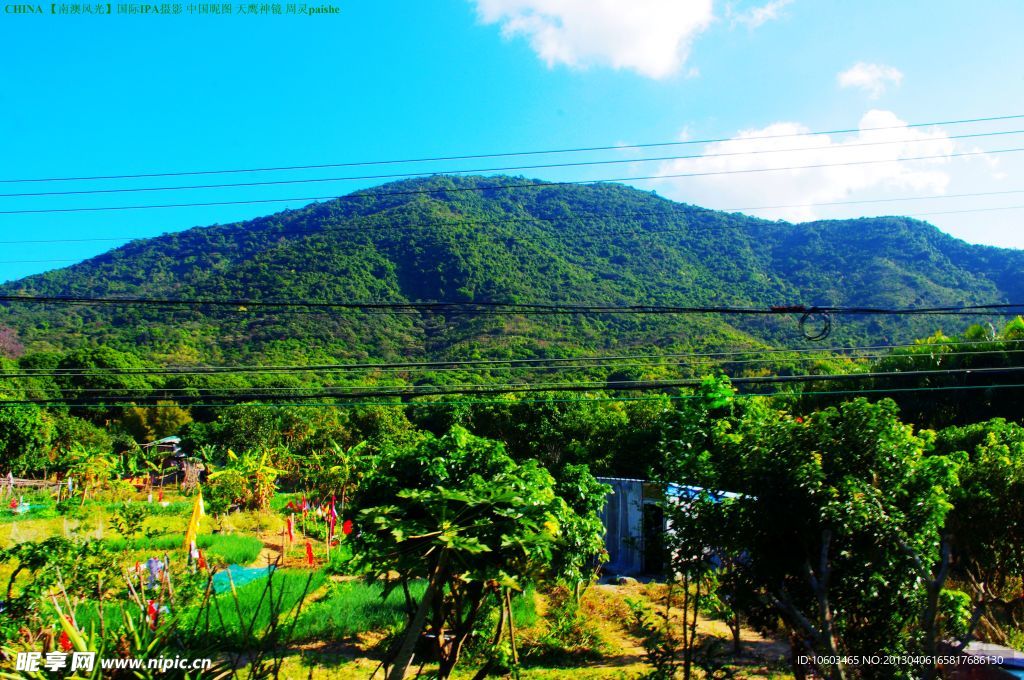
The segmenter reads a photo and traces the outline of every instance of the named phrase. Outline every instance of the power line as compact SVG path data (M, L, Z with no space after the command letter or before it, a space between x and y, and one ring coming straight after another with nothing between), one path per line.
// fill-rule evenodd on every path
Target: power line
M944 125L957 125L1012 120L1024 118L1024 114L1009 115L885 126L751 136L739 138L719 138L635 144L625 144L526 151L502 152L428 157L394 160L383 160L238 169L123 174L117 175L20 179L1 179L0 183L16 183L128 179L183 176L287 171L417 163L556 154L683 146L735 141L751 141L812 136L828 134L842 134L897 129L926 127Z
M917 308L891 308L797 305L762 307L682 306L638 304L630 305L558 303L514 303L491 301L459 302L447 301L389 302L290 301L142 298L124 298L64 296L0 295L0 302L38 304L192 307L218 307L244 312L253 309L315 309L428 313L454 313L475 315L498 314L562 315L583 314L715 314L738 315L844 314L853 315L958 315L1012 314L1014 310L1024 308L1024 303L1003 303Z
M698 160L714 158L826 150L834 151L852 148L899 144L910 144L937 141L929 138L908 139L855 143L838 146L832 145L778 149L767 149L645 158L608 159L590 161L465 169L447 169L428 172L383 174L326 178L313 178L186 186L144 187L12 193L0 194L0 198L82 195L230 188L349 181L384 180L406 179L450 175L466 175L499 172L548 169L686 160ZM1010 130L949 136L945 140L1021 134L1024 130ZM888 159L895 161L902 159Z
M575 214L558 217L509 217L500 219L458 220L449 221L389 224L364 224L324 227L280 228L273 231L274 236L285 234L308 235L340 233L364 233L415 230L425 230L436 228L494 225L505 226L516 224L599 221L614 218L671 220L684 218L686 215L675 215L669 212L653 212L646 211L613 215L603 214ZM185 231L147 237L136 236L95 238L13 240L2 240L0 244L71 243L99 241L127 241L141 239L155 239L164 236L177 236L189 233ZM618 229L611 230L605 229L591 230L595 234L635 234L653 231L648 229L641 231L629 228ZM513 237L523 239L524 235L512 234ZM304 198L299 200L321 200L313 198ZM249 236L254 232L244 232Z
M557 217L511 217L500 219L421 223L406 223L382 225L349 225L336 227L296 228L275 229L274 234L312 234L344 232L386 231L412 229L427 229L435 227L494 225L507 225L521 223L549 223L616 219L667 219L686 218L683 214L676 215L666 211L658 212L643 211L617 214L588 214L574 213ZM887 198L783 205L715 208L696 208L700 210L719 210L723 212L737 212L797 208L807 208L927 200L939 200L1024 193L1024 189L1000 191ZM0 240L0 244L39 244L126 241L149 238L158 238L167 234L146 237L139 235L131 236L49 239ZM310 201L333 200L335 196L299 197L288 199L270 199L270 202ZM654 229L634 230L623 229L614 231L602 230L592 233L657 233ZM71 260L32 260L38 262L73 261ZM169 235L183 234L187 232L173 232ZM922 215L910 213L910 217ZM26 260L10 262L30 262Z
M512 402L497 400L482 400L464 399L449 401L385 402L379 401L305 402L273 402L273 407L355 408L372 406L393 408L426 407L444 407L471 404L506 406L518 404L640 402L673 401L705 398L698 394L662 394L655 397L634 397L623 395L611 397L521 399ZM1010 389L1024 389L1024 384L997 383L988 385L959 385L949 386L806 391L798 392L737 392L731 396L737 398L789 398L811 396L857 396L873 394L916 393ZM216 408L247 404L243 401L207 403L188 402L188 406L196 408ZM106 401L81 405L92 407L117 407L138 406L133 402ZM146 404L152 408L171 408L180 406L178 402ZM14 402L0 401L0 409L5 405L15 405ZM254 406L271 406L258 403Z
M545 169L597 165L659 161L699 159L752 154L800 151L813 149L787 149L666 157L646 159L620 159L574 163L475 169L425 173L408 173L319 178L255 181L249 182L180 186L142 187L10 193L0 194L0 198L15 198L155 192L258 187L350 181L385 180L418 178L535 169ZM619 178L565 182L558 184L582 184L586 183L737 174L756 172L767 172L897 162L940 159L1024 151L1024 147L915 156L891 159L881 159L780 167L776 168L752 168L668 174L647 177ZM871 142L863 145L886 144L896 142ZM387 192L376 195L393 195Z
M614 362L615 357L582 357L550 361L595 361L596 363L543 364L531 363L516 365L515 360L503 361L499 360L480 366L479 362L413 362L354 365L337 364L313 366L272 366L196 367L192 369L171 368L105 369L25 369L9 373L0 372L0 381L11 379L111 377L136 375L191 376L214 376L221 375L322 373L326 374L389 371L396 373L435 372L467 372L477 370L504 372L522 370L554 371L559 370L642 368L681 368L719 365L723 363L737 365L791 361L818 361L831 359L869 360L888 359L945 359L950 357L1003 355L1024 353L1024 349L1005 349L954 351L929 354L839 354L837 349L793 348L785 353L803 353L797 357L763 357L752 359L735 359L723 354L714 359L711 355L678 355L692 357L710 357L694 360L679 359L671 355L629 355L619 358L649 360L645 362L628 361ZM928 346L928 345L891 345L887 348ZM750 354L765 353L756 350L734 354ZM1008 343L1024 342L1016 340L1004 340L995 342ZM956 343L950 346L973 343ZM548 361L541 359L524 361Z
M386 397L412 398L423 396L468 395L490 395L532 392L585 392L597 389L608 389L618 391L647 391L701 386L703 379L683 379L666 381L626 381L579 383L513 383L501 385L433 385L426 389L421 386L402 386L385 389L378 386L370 386L377 389L364 389L368 386L334 386L331 391L275 393L255 392L233 395L201 394L188 398L179 398L180 403L187 404L189 400L227 396L243 401L276 400L280 398L299 399L313 399L339 397L360 399ZM730 379L734 385L827 382L888 378L916 378L957 375L1002 375L1024 371L1024 366L969 369L946 369L929 371L875 372L844 374L740 377ZM0 400L0 405L9 404L66 405L85 406L98 404L96 399L16 399ZM167 400L167 395L146 394L130 398L136 405ZM121 394L129 390L110 390ZM338 392L343 389L353 392Z
M866 351L929 347L946 347L952 344L969 346L1002 343L1012 344L1024 342L1024 340L1000 340L985 341L920 342L886 345L850 346L826 348L760 348L738 349L715 352L695 352L660 354L596 355L589 357L562 357L507 359L458 359L427 362L406 362L339 364L250 366L243 365L200 367L165 367L152 370L169 370L203 368L214 370L255 369L272 371L305 368L316 370L340 367L373 370L383 368L405 368L410 367L423 368L455 366L528 365L540 363L645 359L652 358L694 358L739 356L753 354L843 352ZM129 373L137 369L118 369ZM144 368L139 370L147 372L152 369ZM38 369L45 372L51 369Z
M45 263L66 262L79 262L83 260L64 258L60 259L48 259L26 260L14 260L0 261L0 265L7 264Z
M1012 206L1004 206L955 210L937 211L917 213L913 216L918 217L940 215L978 213L999 211L1024 209L1024 205L1014 205Z
M688 378L667 380L609 380L534 383L536 382L411 385L324 385L321 390L397 390L396 395L417 394L435 394L439 390L457 390L453 393L486 388L499 393L521 391L561 391L582 388L599 388L619 390L654 389L700 386L704 378ZM900 371L878 371L855 373L809 374L730 377L732 384L745 384L834 381L892 378L921 378L954 375L994 375L1024 371L1024 366L961 368ZM160 388L80 388L75 392L130 392L161 393L167 391ZM274 386L256 389L283 391L297 391L305 388L298 386ZM202 387L172 389L202 391ZM208 391L235 388L207 388ZM267 396L258 391L256 396Z
M349 194L330 197L286 199L266 199L168 204L148 204L129 206L62 208L2 210L0 214L30 214L172 208L288 202L307 200L340 200L387 197L392 196L458 193L477 191L490 191L538 188L556 186L582 186L618 182L773 172L926 160L944 159L992 154L1014 153L1024 151L1024 147L898 158L842 162L766 168L752 168L710 171L568 181L531 181L527 183L461 187L453 187L392 191L380 191L362 190ZM216 188L220 186L258 186L266 183L246 183L246 184L156 188L151 190L157 191L204 188ZM335 181L328 179L311 180L290 180L275 182L271 184Z
M388 385L375 384L327 385L319 387L323 395L358 390L378 390L400 396L446 393L449 389L461 394L468 390L487 390L497 393L528 391L566 391L597 389L620 390L642 390L699 386L703 378L666 380L574 380L570 382L530 382ZM1024 366L996 367L896 371L892 372L881 371L857 373L779 375L768 376L730 377L732 384L828 382L885 378L928 378L936 376L1016 373L1024 370ZM261 387L255 393L253 387L193 387L180 388L75 388L74 393L101 393L123 395L133 392L145 397L157 398L173 393L196 392L199 396L224 396L220 393L241 392L264 398L282 394L300 393L304 386L275 386Z

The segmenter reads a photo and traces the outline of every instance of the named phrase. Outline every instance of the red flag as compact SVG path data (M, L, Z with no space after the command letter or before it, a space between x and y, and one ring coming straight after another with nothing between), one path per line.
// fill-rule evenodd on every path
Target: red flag
M58 641L60 648L65 652L69 652L73 650L73 645L68 635L66 630L62 630L61 634ZM63 615L63 619L74 626L75 626L74 620L68 615Z
M316 562L314 557L313 550L311 544L307 541L305 545L306 557L307 562L308 566L315 566Z
M149 600L147 607L147 616L151 629L155 629L157 625L157 620L160 613L155 600Z
M294 517L288 517L287 520L287 528L288 540L293 543L295 539L294 534Z
M203 554L202 550L198 550L198 568L203 570L207 570L207 563Z
M306 498L304 494L302 496L302 501L301 508L303 513L305 514L309 509L309 505Z
M164 494L162 486L159 490L158 495L158 502L162 503L164 499Z
M342 531L344 535L349 535L353 532L354 525L351 519L345 519L342 525Z

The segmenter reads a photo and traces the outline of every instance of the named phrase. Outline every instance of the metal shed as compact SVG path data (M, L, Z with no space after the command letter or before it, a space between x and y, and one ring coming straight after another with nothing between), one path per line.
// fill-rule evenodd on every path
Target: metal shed
M644 524L644 481L636 479L598 477L598 481L612 486L612 491L608 496L600 517L606 529L605 544L610 559L604 566L605 571L614 575L634 575L644 572L643 546Z

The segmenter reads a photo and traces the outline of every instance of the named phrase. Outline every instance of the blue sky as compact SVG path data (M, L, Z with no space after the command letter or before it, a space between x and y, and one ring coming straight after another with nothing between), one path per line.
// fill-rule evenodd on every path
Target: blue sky
M922 217L966 241L1024 249L1023 210L991 210L1024 204L1023 193L834 206L821 203L1024 190L1024 153L976 153L1024 146L1024 133L953 140L955 135L1024 129L1024 118L983 124L900 129L905 124L1024 113L1024 3L1013 0L974 3L795 0L452 0L381 2L335 0L342 13L332 16L141 16L77 17L0 14L0 180L277 166L715 138L738 138L727 143L648 150L647 155L709 154L707 158L520 173L559 181L884 160L880 163L779 173L744 173L635 182L672 198L723 209L787 204L803 207L753 213L798 221L816 218L983 210ZM266 214L293 204L40 214L0 214L0 277L2 281L70 263L118 245L119 240L13 244L8 241L139 237ZM264 187L68 196L0 197L0 211L339 195L374 181ZM0 183L0 194L374 174L345 168L327 171L64 183ZM518 158L386 168L402 172L519 165ZM750 141L741 138L861 127L886 127L882 131ZM638 159L635 151L621 150L571 159Z

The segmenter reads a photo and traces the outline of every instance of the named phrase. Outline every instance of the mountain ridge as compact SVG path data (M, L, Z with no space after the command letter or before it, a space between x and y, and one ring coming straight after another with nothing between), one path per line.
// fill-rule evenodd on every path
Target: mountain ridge
M134 241L75 265L0 285L3 294L70 296L140 296L200 299L515 302L766 306L777 304L897 307L1019 302L1024 298L1024 251L966 244L925 222L900 216L790 224L692 206L619 184L565 185L521 178L436 176L395 182L336 199L241 222L192 229ZM67 349L95 342L134 347L161 360L268 359L309 355L323 358L420 356L424 357L530 355L578 349L601 351L619 346L696 347L800 341L791 319L688 317L519 318L362 316L352 313L326 315L270 314L98 308L41 309L9 304L0 308L0 324L12 326L31 349ZM879 343L901 341L936 331L931 320L873 318L838 322L836 340ZM943 319L944 330L955 331L967 324Z

